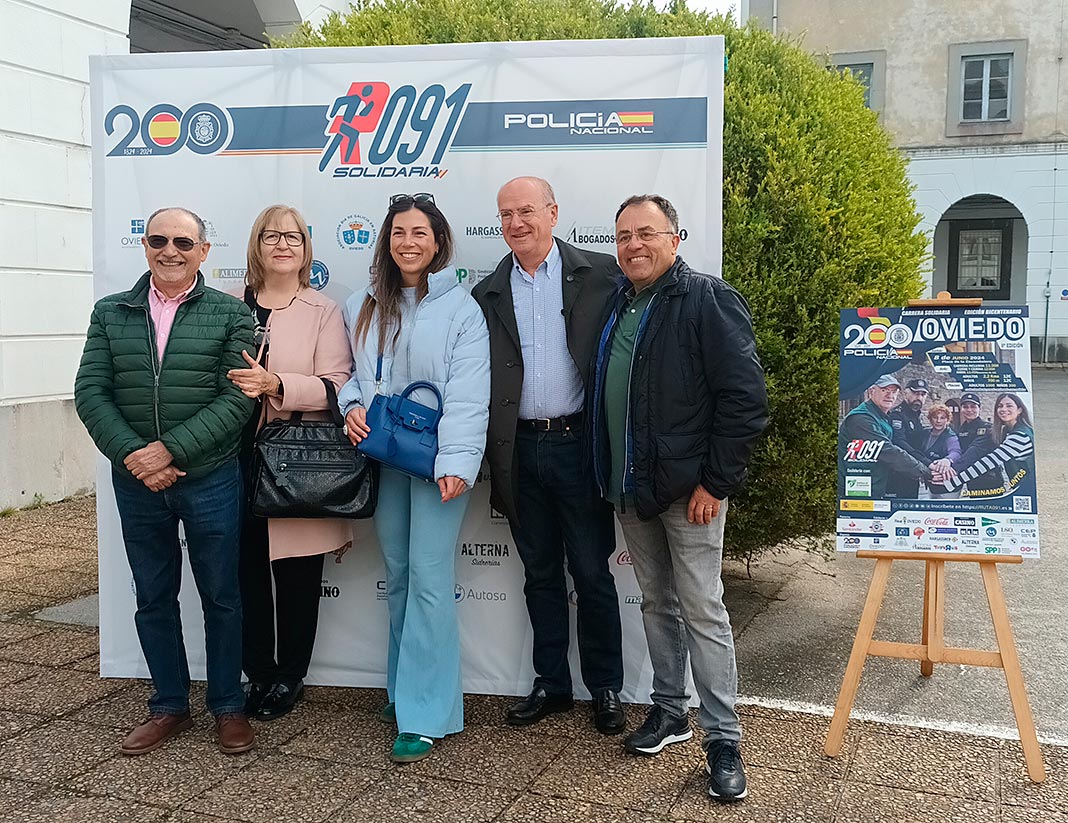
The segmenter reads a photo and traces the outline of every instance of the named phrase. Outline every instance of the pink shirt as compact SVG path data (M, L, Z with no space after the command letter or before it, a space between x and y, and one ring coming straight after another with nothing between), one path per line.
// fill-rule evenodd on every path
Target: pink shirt
M158 356L161 362L178 308L188 297L196 284L195 279L188 289L173 298L169 298L157 289L154 283L150 278L149 302L150 312L156 332L156 342Z

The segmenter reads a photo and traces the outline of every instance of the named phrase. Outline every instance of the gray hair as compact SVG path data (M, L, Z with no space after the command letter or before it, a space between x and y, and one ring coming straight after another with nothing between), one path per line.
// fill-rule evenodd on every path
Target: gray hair
M146 234L152 222L158 215L166 212L175 211L186 215L192 219L197 226L198 242L202 243L206 241L206 225L202 218L192 211L183 207L173 206L158 209L150 215L145 224Z
M498 195L501 190L512 183L519 181L529 181L541 188L546 199L546 204L555 204L556 202L554 190L549 182L543 178L526 175L516 177L503 184L498 191Z
M616 222L627 207L644 203L652 203L663 213L668 220L674 232L679 232L679 221L677 212L673 205L665 197L655 194L643 194L639 195L633 195L625 200L619 207L615 216Z

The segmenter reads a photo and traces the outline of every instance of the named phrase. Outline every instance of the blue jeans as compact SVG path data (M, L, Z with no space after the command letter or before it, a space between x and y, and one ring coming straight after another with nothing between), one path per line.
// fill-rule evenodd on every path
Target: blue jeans
M456 543L470 496L468 492L443 504L438 484L415 479L382 466L374 524L385 563L389 621L387 688L389 699L395 703L398 731L438 738L463 730L463 700L460 641L455 592L455 567Z
M156 693L148 700L151 714L182 714L189 710L189 676L178 597L182 576L182 553L178 536L179 520L184 525L189 562L201 599L204 616L207 674L207 708L215 715L244 712L244 696L241 684L242 626L238 568L243 483L236 458L202 477L190 480L182 478L162 492L153 492L126 471L113 470L113 483L126 551L136 588L135 625Z
M518 464L517 522L510 527L525 569L524 594L533 632L533 665L537 676L533 685L554 694L571 694L572 680L568 659L570 635L568 593L564 574L565 560L575 586L578 641L582 680L592 694L607 689L620 692L623 683L622 642L618 597L608 562L616 546L611 506L599 496L585 449L584 437L579 431L542 432L520 429L515 436Z
M642 594L642 615L653 671L652 702L676 718L687 714L686 669L688 657L700 703L698 722L704 732L704 749L717 740L740 740L740 726L736 712L737 674L732 629L724 603L721 575L723 536L728 500L723 500L719 515L708 525L690 524L687 519L688 497L674 502L668 510L648 521L641 521L633 511L617 514Z

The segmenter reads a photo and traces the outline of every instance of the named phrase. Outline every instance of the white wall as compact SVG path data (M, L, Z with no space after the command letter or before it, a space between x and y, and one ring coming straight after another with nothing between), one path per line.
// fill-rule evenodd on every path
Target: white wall
M49 500L92 488L91 444L74 415L70 396L92 299L88 71L88 55L128 52L129 0L37 0L33 3L0 0L0 158L0 368L0 457L0 507L31 503L37 494Z
M961 199L975 194L992 194L1009 201L1020 211L1026 224L1026 286L1021 294L1013 283L1013 302L1026 302L1030 309L1032 337L1042 336L1046 318L1046 285L1048 279L1052 292L1049 302L1049 338L1061 338L1068 344L1068 301L1060 299L1061 290L1068 287L1068 177L1063 169L1068 153L1068 143L905 151L910 160L908 174L917 187L914 196L923 219L920 227L935 241L931 251L945 259L949 249L940 247L941 237L935 237L935 227L948 208ZM945 271L931 272L935 287L945 284ZM1014 265L1023 233L1017 230L1014 234Z

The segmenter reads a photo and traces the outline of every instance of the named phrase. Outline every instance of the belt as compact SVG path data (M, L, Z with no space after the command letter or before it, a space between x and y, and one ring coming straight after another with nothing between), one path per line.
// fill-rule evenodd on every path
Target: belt
M583 412L577 412L570 415L549 419L541 419L517 420L517 429L532 430L542 432L560 432L580 428L583 420Z

